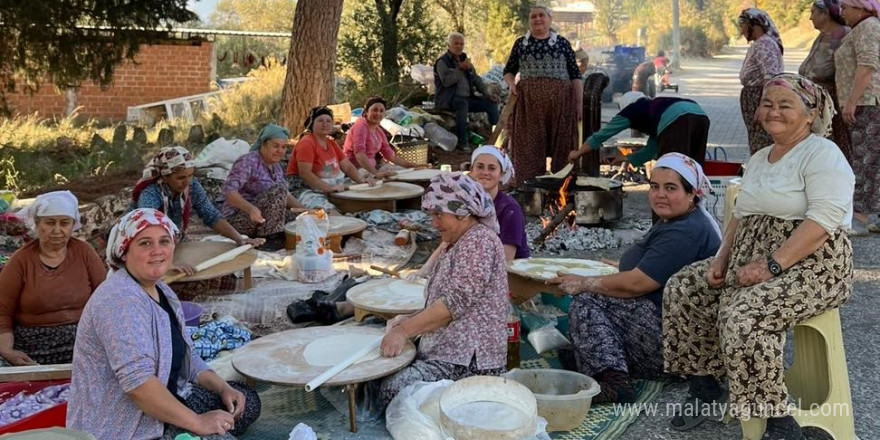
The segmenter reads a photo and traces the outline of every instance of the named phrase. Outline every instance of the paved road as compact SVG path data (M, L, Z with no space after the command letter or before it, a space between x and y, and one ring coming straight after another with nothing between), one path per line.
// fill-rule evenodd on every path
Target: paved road
M880 326L880 233L867 237L853 238L855 265L855 289L852 299L842 309L842 324L853 402L857 435L863 440L880 438L880 402L877 397L880 393L880 342L878 338ZM746 161L748 153L746 134L739 107L739 86L738 73L746 49L742 47L733 47L711 60L685 60L682 71L672 77L681 86L680 95L694 99L705 108L712 122L709 138L710 146L722 146L732 161ZM706 423L690 432L680 433L669 428L664 405L683 401L686 391L686 385L668 385L655 401L659 406L657 415L643 415L620 437L625 440L741 440L741 431L738 424ZM629 195L625 202L627 213L637 211L647 216L648 208L645 190L642 186L628 189ZM806 51L787 51L786 60L787 71L796 71ZM616 113L616 105L606 105L603 109L603 119L607 120ZM808 439L826 438L821 434L810 430ZM615 258L614 252L606 252L601 257ZM791 358L790 346L786 357ZM582 255L589 259L597 256Z

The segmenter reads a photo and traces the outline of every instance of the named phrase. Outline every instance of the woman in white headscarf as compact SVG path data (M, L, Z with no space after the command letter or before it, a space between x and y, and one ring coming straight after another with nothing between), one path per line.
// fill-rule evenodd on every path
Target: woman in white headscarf
M705 197L709 189L709 183L699 164L692 159L679 153L670 153L660 158L651 176L649 199L652 210L660 219L643 237L625 250L618 265L619 272L609 275L586 277L575 275L562 275L549 281L574 297L569 313L573 349L574 365L565 365L596 379L602 388L600 394L592 399L594 403L632 403L636 397L632 380L636 378L657 378L663 370L661 313L664 287L668 279L685 266L714 255L721 241L719 226L705 209Z
M493 199L496 213L500 228L499 237L504 245L505 257L509 261L515 258L530 258L530 252L525 231L525 218L521 207L511 196L502 191L501 187L509 182L514 177L514 169L510 158L500 149L492 145L483 145L474 151L471 156L471 163L470 176L478 182Z
M72 233L81 227L77 198L68 191L57 191L39 195L33 203L18 214L34 227L37 238L16 251L0 274L0 354L5 362L14 366L40 364L70 363L72 357L77 324L86 303L98 285L104 281L106 270L95 250L84 241L72 238Z

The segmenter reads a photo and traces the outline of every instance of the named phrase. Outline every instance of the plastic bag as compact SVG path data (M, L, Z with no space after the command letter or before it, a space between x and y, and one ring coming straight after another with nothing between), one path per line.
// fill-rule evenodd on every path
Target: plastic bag
M296 239L298 244L295 251L296 273L297 280L304 283L313 283L322 281L333 275L332 258L332 252L329 248L327 238L329 227L329 221L326 214L323 210L305 212L297 217L296 228Z
M543 354L544 352L569 346L572 343L554 326L548 326L529 332L526 338L536 351L539 354Z
M307 425L299 422L294 428L289 435L289 440L317 440L317 436L313 429Z
M558 322L557 315L561 312L556 306L540 304L534 300L526 302L521 305L521 317L524 327L530 331L526 337L537 353L541 354L547 351L565 347L572 343L556 328Z
M424 128L425 136L431 141L447 152L452 151L456 148L457 142L458 140L456 135L450 132L436 123L426 123Z
M402 389L389 405L386 411L386 428L395 440L455 440L445 433L440 426L440 414L439 401L444 391L455 382L449 380L443 380L435 382L417 382ZM527 440L550 440L550 436L546 433L547 421L538 415L535 435Z

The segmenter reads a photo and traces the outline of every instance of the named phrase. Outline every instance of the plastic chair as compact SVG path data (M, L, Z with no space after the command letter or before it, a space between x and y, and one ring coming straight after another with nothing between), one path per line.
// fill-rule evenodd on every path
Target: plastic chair
M799 409L791 411L800 426L821 428L835 440L856 440L851 396L838 308L796 325L794 329L794 363L786 373L785 380L790 395L794 397ZM753 418L742 422L743 440L760 440L766 427L766 419Z

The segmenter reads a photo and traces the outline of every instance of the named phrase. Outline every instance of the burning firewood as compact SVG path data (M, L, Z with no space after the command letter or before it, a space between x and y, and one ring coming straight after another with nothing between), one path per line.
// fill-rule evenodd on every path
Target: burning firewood
M541 233L532 243L537 246L543 243L556 229L575 209L575 202L569 202L563 207L543 229Z

